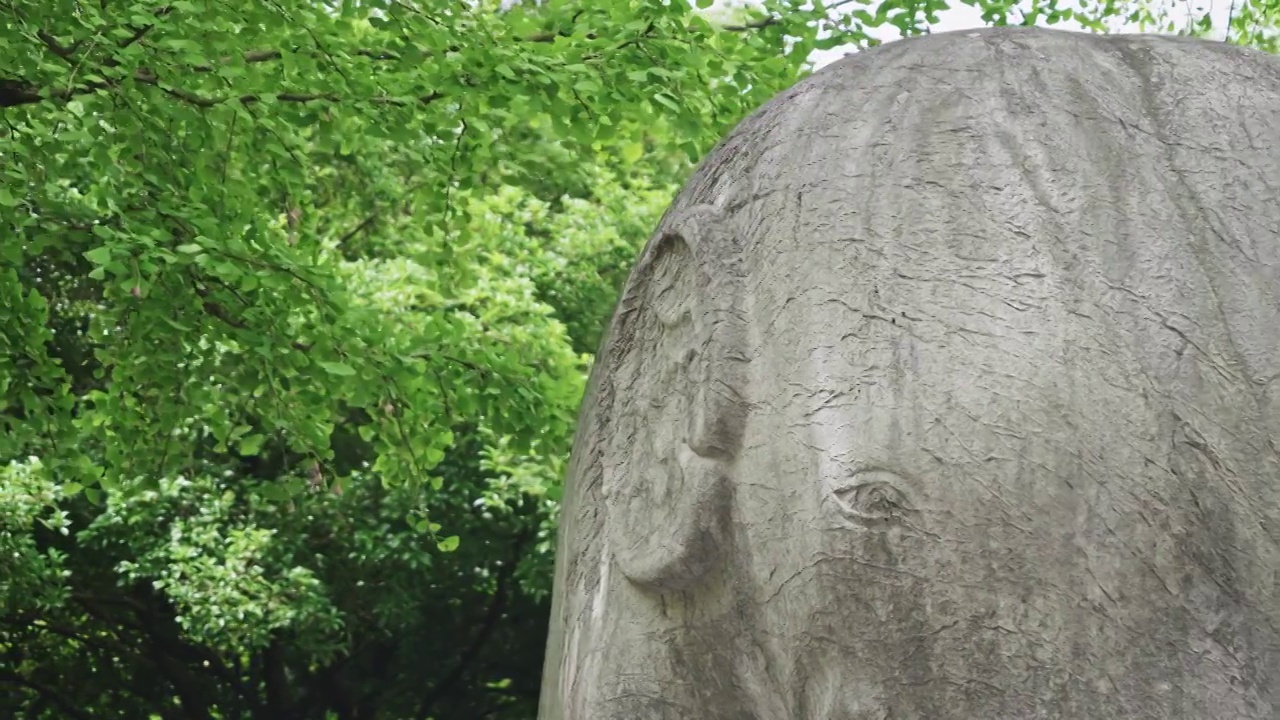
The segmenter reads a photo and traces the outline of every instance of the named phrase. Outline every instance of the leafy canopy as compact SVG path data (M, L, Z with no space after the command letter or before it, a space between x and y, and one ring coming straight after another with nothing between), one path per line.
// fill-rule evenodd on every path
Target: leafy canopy
M501 4L490 1L0 0L0 228L0 527L0 704L24 718L85 717L528 717L536 706L556 501L584 376L615 295L640 245L689 169L737 120L803 75L813 50L873 44L876 27L920 34L949 6L941 0L803 2L780 0L706 12L680 0ZM1109 0L1080 7L978 0L987 23L1041 24L1069 20L1099 30L1118 18L1171 30L1167 6ZM1247 0L1231 15L1230 39L1275 51L1277 0ZM1214 32L1206 13L1182 31Z

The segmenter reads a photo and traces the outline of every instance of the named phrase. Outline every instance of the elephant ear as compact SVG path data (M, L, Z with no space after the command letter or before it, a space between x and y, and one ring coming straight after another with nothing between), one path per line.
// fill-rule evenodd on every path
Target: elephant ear
M670 218L642 258L616 317L615 337L607 369L612 399L609 447L604 467L608 542L623 576L641 588L664 592L689 589L723 561L728 543L732 488L727 473L740 442L747 407L743 391L746 376L745 323L741 310L741 246L720 210L706 205L692 207Z

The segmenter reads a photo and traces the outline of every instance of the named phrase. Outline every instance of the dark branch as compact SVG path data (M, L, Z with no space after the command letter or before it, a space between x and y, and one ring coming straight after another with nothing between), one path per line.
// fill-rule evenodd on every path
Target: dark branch
M63 46L50 34L42 30L37 31L37 36L46 47L57 56L63 59L69 59L77 50L80 44L78 42L69 47Z
M25 678L14 672L0 671L0 683L14 684L34 691L47 702L60 708L68 717L77 720L92 720L92 716L72 703L65 694L54 688L49 687L35 681Z
M139 70L132 76L135 82L156 87L172 97L200 107L212 107L228 102L238 102L248 105L264 102L271 97L280 102L296 103L357 101L357 98L346 98L334 93L305 93L287 92L276 94L260 93L220 96L207 96L164 85L155 74L147 70ZM47 98L40 87L20 80L0 78L0 108L38 103ZM107 83L96 82L83 84L74 88L48 90L47 99L66 102L76 96L113 88ZM373 104L404 107L416 104L429 104L444 96L438 91L423 96L402 98L387 96L377 96L365 99Z
M531 529L526 527L518 533L513 543L511 555L498 576L492 597L479 626L472 640L459 656L456 663L449 673L435 685L423 700L419 707L418 716L425 718L430 717L430 712L435 704L446 695L455 690L454 686L464 678L473 663L477 660L489 638L495 629L509 598L509 587L526 545L532 534Z
M9 107L37 103L43 99L40 94L39 88L17 80L0 78L0 107Z
M127 48L141 40L144 36L154 28L154 24L147 24L139 27L129 26L132 33L130 37L123 40L120 44L121 49ZM158 18L162 18L172 11L172 6L163 6L155 10L154 13Z

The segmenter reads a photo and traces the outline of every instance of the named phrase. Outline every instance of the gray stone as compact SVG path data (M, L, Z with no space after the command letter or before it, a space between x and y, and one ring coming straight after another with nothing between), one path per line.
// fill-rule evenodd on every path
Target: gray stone
M584 405L566 491L541 720L754 720L886 718L1276 718L1280 707L1280 59L1211 42L1155 36L1100 36L1011 28L935 35L859 53L806 79L742 123L696 172L643 253L619 303Z

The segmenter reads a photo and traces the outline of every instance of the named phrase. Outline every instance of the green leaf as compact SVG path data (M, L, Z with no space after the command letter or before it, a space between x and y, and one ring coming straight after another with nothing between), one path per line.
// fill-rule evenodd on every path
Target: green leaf
M352 367L344 363L340 362L320 361L318 364L329 373L338 376L352 376L357 373Z
M257 488L263 497L270 501L279 503L290 500L292 496L288 487L282 483L276 482L269 482L261 485Z
M680 112L680 106L670 97L664 93L658 93L653 96L653 99L673 111Z
M644 156L644 144L639 142L625 144L621 150L622 159L630 163L634 163Z
M448 553L456 551L460 544L460 537L455 535L441 539L437 544L438 549L443 552Z
M204 252L204 248L200 245L192 243L187 243L177 246L176 250L183 253L190 254L196 254Z
M102 246L83 253L83 257L96 265L103 266L110 262L113 251L112 247L108 246Z
M244 437L239 440L239 451L241 455L252 456L259 454L266 437L261 434L252 434Z

